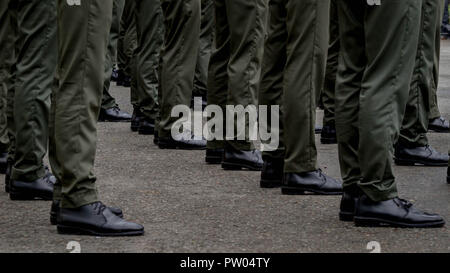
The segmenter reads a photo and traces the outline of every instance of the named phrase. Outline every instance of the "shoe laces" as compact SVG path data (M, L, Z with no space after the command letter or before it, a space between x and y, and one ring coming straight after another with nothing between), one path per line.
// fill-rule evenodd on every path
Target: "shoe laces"
M93 204L94 208L94 210L96 210L98 215L102 214L103 212L106 208L106 206L101 202L97 202Z
M411 208L413 205L412 203L404 199L398 198L396 199L394 199L394 201L397 205L397 206L406 208L407 209Z

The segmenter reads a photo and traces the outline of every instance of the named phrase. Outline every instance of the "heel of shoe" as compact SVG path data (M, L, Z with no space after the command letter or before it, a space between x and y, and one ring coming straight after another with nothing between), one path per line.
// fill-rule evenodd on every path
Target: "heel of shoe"
M226 163L222 163L222 165L221 165L224 170L241 170L242 168L241 166L233 165L235 164Z
M282 194L285 195L304 195L305 193L305 191L300 189L284 188L282 188L281 191Z
M396 159L394 160L396 165L401 166L414 166L415 164L414 162L406 160L398 159Z
M346 222L350 222L354 221L354 215L353 213L345 212L341 212L340 211L339 216L340 221Z
M9 196L11 200L16 201L20 201L33 200L35 199L34 196L31 195L26 193L19 193L11 191L11 189L10 188Z

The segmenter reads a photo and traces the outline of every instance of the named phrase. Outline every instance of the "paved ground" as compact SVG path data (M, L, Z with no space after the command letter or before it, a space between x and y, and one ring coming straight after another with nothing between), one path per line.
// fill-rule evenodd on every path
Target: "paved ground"
M368 241L379 241L382 252L450 252L450 238L449 225L445 228L428 230L383 228L356 228L350 223L343 223L338 220L339 197L303 196L282 196L279 190L263 190L258 187L259 172L225 172L218 166L204 165L204 151L163 151L154 146L152 137L140 136L130 131L129 124L104 124L99 125L99 139L96 168L101 199L109 205L122 207L127 218L143 224L146 230L145 236L132 238L96 238L80 236L61 236L56 233L56 228L49 225L50 202L12 202L4 192L0 194L0 252L68 252L65 247L69 241L79 241L82 252L369 252L366 248ZM399 187L403 197L414 201L418 207L442 214L450 224L450 187L444 182L446 168L396 167ZM450 42L444 42L441 70L441 82L439 94L441 111L446 118L450 119ZM321 167L330 175L338 177L337 146L319 145L319 159ZM450 134L432 134L430 138L431 144L441 152L448 152ZM131 111L128 89L113 87L112 92L124 110Z

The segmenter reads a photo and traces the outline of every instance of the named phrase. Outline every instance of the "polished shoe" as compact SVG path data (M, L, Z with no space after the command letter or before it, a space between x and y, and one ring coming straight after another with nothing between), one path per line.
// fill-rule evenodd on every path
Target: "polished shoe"
M53 200L53 192L54 184L51 180L47 175L46 177L41 178L31 182L20 181L16 180L11 180L10 183L10 192L9 192L11 200L32 200L36 199L49 200Z
M100 202L95 202L97 203L90 204L74 209L60 208L59 216L57 219L57 229L59 234L76 234L98 236L136 236L144 234L144 227L138 224L126 221L116 215L107 207Z
M320 170L304 173L285 173L283 179L282 194L290 195L294 195L305 194L305 192L310 192L315 194L324 195L342 195L342 184L337 180L326 175Z
M0 155L0 174L6 174L7 167L8 153L6 152L1 152Z
M113 68L111 76L111 82L117 82L119 75L118 76L119 72L118 69L114 68Z
M139 124L138 131L139 135L153 135L155 131L155 121L147 118L141 118L139 122Z
M344 191L342 195L340 206L339 219L342 221L353 221L355 213L356 206L359 196L359 195L352 193L346 192Z
M60 201L58 200L53 200L51 207L50 216L50 221L51 225L57 225L57 222L58 216L60 212ZM121 218L123 218L123 213L121 209L120 208L108 207L111 211L112 213Z
M247 169L251 171L261 171L264 163L262 159L261 151L257 150L251 150L247 151L243 150L238 150L230 146L229 146L224 149L224 155L223 160L221 165L224 170L238 170Z
M5 192L8 193L10 192L10 181L12 170L13 162L11 160L7 160L7 165L5 173Z
M145 117L143 115L138 109L134 109L133 112L131 122L131 131L136 132L138 132L139 128L140 120Z
M322 144L337 144L337 140L336 129L334 124L329 124L331 125L327 125L323 126L321 133L321 137L320 140Z
M428 145L427 146L415 147L409 148L402 145L397 144L395 148L395 156L394 160L397 165L404 166L413 166L417 164L427 166L448 166L449 158L448 154L443 154L438 152L432 147Z
M170 137L166 138L159 137L158 140L158 147L161 149L170 149L191 150L205 150L206 148L206 140L202 138L203 139L199 140L195 139L193 135L189 133L189 134L184 135L181 139L182 140L174 140L174 139Z
M221 163L223 159L224 149L206 149L206 151L205 162L209 164L221 164Z
M133 117L129 114L125 112L121 111L119 107L116 106L111 108L104 110L106 109L102 109L100 110L99 121L102 122L130 122L132 118Z
M450 132L450 128L449 121L444 119L443 117L439 117L429 121L429 125L428 129L432 131L444 133L448 133Z
M358 200L356 206L354 220L356 226L387 226L409 228L441 227L445 225L444 219L440 215L426 213L415 209L412 204L405 200L397 198L379 202L372 201L367 195L362 195Z
M279 158L265 157L264 159L264 163L262 169L260 183L260 187L263 188L272 188L281 187L282 185L284 166L284 160L283 158Z

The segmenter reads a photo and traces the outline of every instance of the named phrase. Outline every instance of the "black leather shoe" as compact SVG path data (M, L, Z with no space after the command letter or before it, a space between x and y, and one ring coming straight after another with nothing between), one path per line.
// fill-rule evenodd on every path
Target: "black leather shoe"
M3 152L1 153L0 154L0 174L6 174L7 164L8 154L7 152Z
M206 153L205 162L209 164L221 164L221 163L223 159L224 149L206 149Z
M247 151L241 150L237 150L231 147L226 147L224 150L224 155L223 160L221 165L223 169L228 170L236 170L247 169L253 171L262 171L263 162L261 152L258 150L253 150Z
M284 160L283 158L279 158L265 157L264 159L264 163L262 169L261 175L260 186L262 188L272 188L281 187L282 185L284 166Z
M449 159L448 155L437 152L435 149L428 145L426 146L416 147L410 148L397 144L395 148L395 164L402 166L413 166L417 164L427 166L448 166Z
M450 132L450 128L449 121L446 120L442 117L441 117L429 121L429 125L428 129L432 131L443 133L448 133Z
M58 216L60 212L60 201L58 200L53 200L51 207L50 216L50 221L51 225L57 225L57 222ZM121 209L120 208L108 207L111 211L112 213L121 218L123 218L123 213Z
M13 162L11 160L7 160L7 167L5 173L5 192L8 193L10 192L10 179L12 170Z
M320 170L304 173L285 173L284 176L282 188L282 194L290 195L294 195L305 194L305 192L309 192L321 195L342 195L342 184L338 181L326 175Z
M141 118L139 122L139 124L138 131L139 135L153 135L155 131L155 122L154 120L150 120L146 118Z
M397 198L385 201L377 202L372 201L367 195L362 195L358 200L356 205L354 221L356 226L388 226L408 228L416 228L441 227L445 225L444 219L440 215L426 213L415 209L412 204L405 200Z
M109 81L114 82L118 83L117 82L118 78L119 70L115 68L113 68L111 76L111 80Z
M159 141L159 135L158 131L155 130L153 142L155 145L158 145Z
M343 192L340 205L339 219L342 221L353 221L354 219L355 212L356 206L357 200L358 202L359 195L350 193L348 192Z
M100 202L94 203L73 209L61 208L57 222L57 229L59 234L77 234L99 236L136 236L144 234L144 227L138 224L126 221L116 215L107 207Z
M121 70L118 71L118 72L116 84L118 85L116 86L130 87L131 85L131 79L130 77L125 75L125 73Z
M10 185L10 192L9 192L11 200L32 200L36 199L49 200L53 200L53 192L54 184L49 176L44 177L31 182L20 181L16 180L11 180Z
M174 140L173 138L169 137L170 138L165 138L159 137L158 140L158 147L161 149L171 149L192 150L205 150L206 148L206 140L203 139L199 140L194 139L194 137L192 134L188 140L186 135L182 140Z
M99 121L102 122L130 122L132 117L131 115L125 112L121 111L119 107L116 106L105 110L106 109L102 109L100 110Z
M139 128L140 120L144 117L140 111L141 110L135 109L133 111L131 122L131 131L136 132L138 132Z
M337 144L337 142L336 129L334 124L330 125L325 125L322 130L321 134L321 138L320 140L322 144Z

